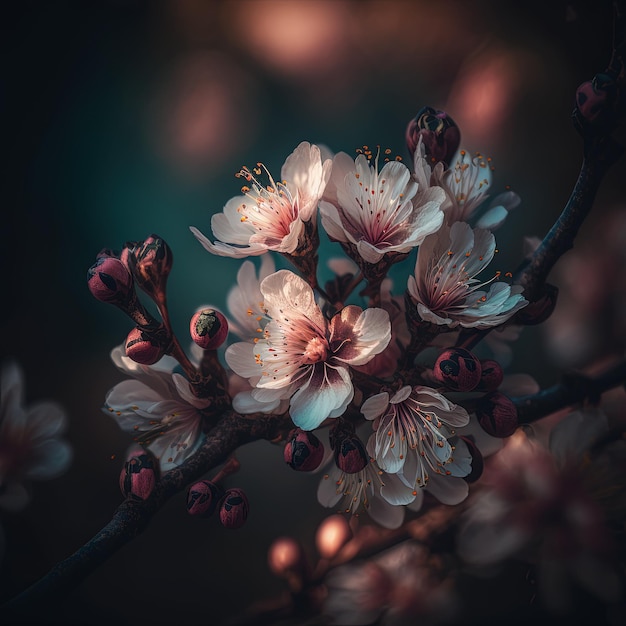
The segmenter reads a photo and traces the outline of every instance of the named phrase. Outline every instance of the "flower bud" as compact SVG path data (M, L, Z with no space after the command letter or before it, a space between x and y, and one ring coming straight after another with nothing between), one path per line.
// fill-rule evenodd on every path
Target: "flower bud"
M336 447L334 456L336 465L344 472L348 474L352 474L357 473L365 468L369 462L369 456L363 444L358 437L355 435L343 438Z
M327 517L320 525L316 533L316 545L319 553L322 558L330 559L334 558L339 551L352 537L352 531L345 517L338 514Z
M318 468L324 456L324 448L322 443L313 433L296 428L292 431L284 448L284 458L286 463L293 469L299 471L312 471Z
M619 97L616 81L609 74L599 73L590 81L583 82L576 90L576 101L575 120L581 129L585 124L602 127L609 127L615 124L617 113L617 105Z
M486 395L478 401L476 408L476 415L483 429L489 434L495 437L503 438L508 437L514 433L518 425L518 416L517 409L511 399L499 392L493 392Z
M443 351L436 361L434 366L433 373L435 379L450 389L455 391L466 392L474 390L481 380L481 364L477 357L467 350L462 348L453 348Z
M124 497L133 496L145 500L149 497L155 486L157 478L157 466L152 456L143 450L138 450L131 453L120 474L119 482L121 491Z
M120 303L126 300L132 288L133 280L128 270L122 262L117 258L103 253L88 270L88 286L93 296L100 301L110 303Z
M224 493L223 489L215 483L208 480L202 480L190 486L187 496L187 510L190 515L205 517L212 515Z
M305 559L302 547L296 540L290 537L278 537L271 545L268 551L268 564L270 569L275 575L283 577L287 576L291 573L301 573L305 565Z
M192 340L199 346L206 350L214 350L221 346L225 340L228 333L228 323L224 315L220 311L208 308L197 311L192 317L190 323L190 332Z
M428 160L434 163L442 161L448 166L460 146L460 131L454 120L445 113L427 106L422 108L414 119L409 122L406 131L406 141L409 152L413 157L421 136L425 151L425 155Z
M164 354L164 349L158 340L147 331L138 327L131 330L126 339L125 346L125 354L135 362L145 365L151 365L157 362Z
M127 244L123 253L128 263L130 269L138 285L151 296L159 298L164 297L166 284L173 262L173 254L165 240L155 235L151 235L142 242L134 244Z
M480 360L481 368L481 378L476 390L488 392L494 391L501 385L504 376L502 368L497 361L490 359Z
M219 512L220 522L225 528L234 529L240 528L245 522L248 516L249 508L248 500L243 490L236 488L227 490L221 502Z
M471 456L471 472L467 475L463 477L466 482L472 483L479 479L483 472L484 468L484 460L482 454L476 445L472 438L463 436L459 437L466 445Z

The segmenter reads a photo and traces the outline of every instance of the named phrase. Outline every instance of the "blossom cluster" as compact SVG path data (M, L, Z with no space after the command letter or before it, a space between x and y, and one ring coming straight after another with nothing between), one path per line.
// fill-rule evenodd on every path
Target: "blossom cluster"
M107 396L104 408L158 460L162 472L177 466L197 450L216 410L216 388L227 405L241 415L289 415L293 425L284 457L294 469L326 469L317 495L322 504L356 514L364 508L382 526L398 527L404 519L404 504L418 510L427 491L446 504L457 504L468 495L468 482L477 476L481 456L495 447L487 440L506 436L517 426L510 402L487 380L489 367L461 346L464 336L505 324L527 304L519 287L503 279L500 270L483 277L497 250L493 232L520 201L512 190L497 195L483 212L491 185L491 160L459 149L460 133L450 118L442 134L420 124L420 116L407 129L411 167L387 150L359 148L355 158L304 141L286 159L277 180L262 162L237 172L242 188L211 221L213 239L191 226L195 238L212 254L238 259L262 255L258 272L252 261L243 261L227 300L228 318L212 308L199 309L191 323L193 353L187 359L169 328L164 292L171 254L158 237L127 246L121 254L102 254L90 274L90 286L95 296L112 301L129 313L138 326L112 355L114 363L133 378L115 386ZM319 243L322 230L349 258L329 261L336 277L323 286L318 282ZM405 261L418 250L402 294L396 294L388 273L392 265ZM157 303L163 322L152 320L133 293L134 282ZM416 356L432 347L448 356L416 365ZM449 395L463 391L479 408L470 412ZM221 363L216 353L229 328L240 340L229 342ZM317 435L328 431L329 454L318 454L324 447ZM276 269L274 253L291 263L291 269Z

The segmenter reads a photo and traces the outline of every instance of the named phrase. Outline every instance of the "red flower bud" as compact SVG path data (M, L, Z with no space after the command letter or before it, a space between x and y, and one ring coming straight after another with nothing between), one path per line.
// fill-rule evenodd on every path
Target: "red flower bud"
M133 284L133 279L125 265L117 257L102 254L88 270L88 286L93 296L97 299L103 302L114 303L120 303L127 299Z
M296 428L292 431L284 448L284 458L286 463L293 469L299 471L312 471L318 468L324 456L324 448L322 443L313 433Z
M195 515L203 517L208 517L212 515L225 491L218 485L208 480L202 480L192 485L189 489L187 497L187 510L190 515Z
M128 243L122 255L127 260L128 265L138 285L149 295L158 299L164 297L166 284L173 262L173 254L165 240L155 235L151 235L140 243Z
M344 472L348 474L357 473L365 468L369 462L369 456L363 444L358 437L355 435L350 437L346 437L340 441L336 447L334 456L336 465Z
M586 81L579 86L576 92L576 107L573 118L581 130L587 124L597 127L608 128L616 124L619 98L619 92L616 81L611 75L604 73L599 73L590 81Z
M502 368L498 362L494 360L489 359L480 361L481 367L481 378L476 390L488 392L495 391L501 384L504 376Z
M120 474L119 482L121 491L124 497L135 497L145 500L150 496L156 484L158 467L155 462L152 456L143 450L139 450L131 453Z
M164 350L160 342L146 330L137 327L131 330L126 339L125 346L125 354L134 361L141 364L148 365L156 363L164 354Z
M248 500L242 489L234 488L226 491L220 505L219 515L220 521L225 528L234 529L240 528L245 522L248 516L249 510Z
M460 144L460 131L454 120L444 112L436 110L430 107L423 107L408 125L406 131L406 143L412 157L413 157L421 136L424 145L426 158L432 162L444 162L448 167Z
M483 429L489 434L495 437L504 438L513 434L518 426L518 414L517 409L511 399L499 392L493 392L486 395L478 401L476 408L476 415Z
M467 392L475 389L481 380L481 364L477 357L467 350L462 348L453 348L443 351L436 361L434 367L433 372L434 378L450 389L456 391Z
M207 350L214 350L221 346L225 340L228 333L228 323L224 315L220 312L216 310L208 308L196 312L192 317L190 323L190 332L192 340L200 347Z

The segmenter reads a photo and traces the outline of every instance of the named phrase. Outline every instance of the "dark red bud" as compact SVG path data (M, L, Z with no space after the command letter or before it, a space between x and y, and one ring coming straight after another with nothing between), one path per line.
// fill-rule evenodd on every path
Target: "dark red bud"
M334 456L336 465L344 472L348 474L352 474L357 473L365 468L368 464L370 458L363 444L358 437L355 435L346 437L337 442Z
M155 486L157 479L158 466L152 456L146 452L142 451L136 451L131 454L125 464L121 472L119 482L121 491L124 497L133 496L145 500L149 497Z
M125 354L134 361L141 364L147 365L151 365L157 362L164 354L164 350L160 342L149 332L138 327L131 330L126 339L125 346Z
M128 270L125 266L118 258L101 253L94 264L88 269L88 286L93 296L100 301L110 303L120 303L126 300L132 288L133 280Z
M409 122L406 131L406 141L408 149L413 158L421 136L425 150L425 155L428 160L434 163L442 161L448 166L459 148L461 136L460 131L453 119L444 112L428 107L423 107L418 113L414 119Z
M495 437L503 438L508 437L514 433L518 425L518 412L513 402L505 395L499 392L493 392L486 395L477 402L476 409L476 415L483 429L489 434Z
M324 447L320 440L312 433L298 428L293 430L290 434L284 449L284 458L286 463L293 469L299 471L312 471L318 468L322 461L324 454Z
M218 485L208 480L202 480L190 486L187 496L187 510L190 515L205 517L212 515L216 508L218 503L224 494L224 490Z
M219 516L221 524L226 528L233 529L241 528L247 519L249 511L249 505L248 500L243 490L236 488L226 490L220 505Z
M475 389L480 382L481 378L481 364L477 357L467 350L463 348L451 348L441 353L434 365L433 372L435 379L450 389L456 391L467 392Z
M471 472L463 478L466 482L471 483L479 479L483 472L484 468L484 460L482 454L472 439L468 437L461 436L460 439L464 441L472 458L471 465Z
M615 124L617 117L617 112L619 93L616 81L609 74L599 73L590 81L586 81L579 86L576 92L576 102L575 119L580 128L586 124L598 127L609 127Z
M228 322L224 315L219 311L212 309L202 309L193 315L190 322L190 334L193 341L202 348L208 350L215 350L224 343L228 333Z
M501 385L504 376L502 368L498 362L490 359L480 360L481 368L481 379L476 389L482 391L489 392L494 391Z

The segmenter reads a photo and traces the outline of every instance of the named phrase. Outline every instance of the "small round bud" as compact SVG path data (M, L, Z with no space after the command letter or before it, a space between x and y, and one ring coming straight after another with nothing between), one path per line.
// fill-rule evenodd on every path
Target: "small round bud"
M116 257L104 254L97 258L96 262L88 269L88 286L93 296L97 299L103 302L112 303L123 302L128 296L133 284L133 279L125 265Z
M517 410L513 402L505 395L499 392L493 392L486 395L477 402L476 409L476 415L483 429L489 434L495 437L503 438L508 437L514 433L518 425L518 415Z
M212 515L224 493L223 489L215 483L208 480L202 480L190 486L187 496L187 510L190 515L205 517Z
M291 432L284 448L284 458L286 463L293 469L299 471L312 471L318 468L324 456L324 448L322 443L313 433L296 428Z
M471 472L467 475L463 477L466 482L472 483L479 479L483 472L484 468L484 461L483 456L473 440L468 437L461 436L460 439L465 443L472 458L471 465Z
M488 392L494 391L501 385L504 376L502 368L497 361L490 359L480 360L481 368L481 378L476 390Z
M150 336L148 332L137 327L131 330L126 339L125 346L125 354L135 362L145 365L151 365L157 362L163 356L164 351L160 343Z
M147 293L152 296L164 297L167 278L171 270L173 262L173 253L165 240L154 234L148 237L142 242L135 244L129 243L122 253L138 285Z
M615 78L607 73L597 73L591 81L584 82L577 88L576 97L575 121L582 127L586 124L598 127L608 128L616 124L617 119L619 96L619 90Z
M152 456L143 450L138 450L130 454L120 474L119 483L122 494L126 497L133 496L145 500L149 497L155 486L157 478L157 466Z
M413 157L421 136L425 151L425 155L428 160L434 163L442 161L448 166L460 146L460 131L454 120L444 112L436 110L427 106L421 109L414 119L409 122L406 131L406 141L409 152Z
M294 539L290 537L280 537L273 542L268 551L268 564L271 571L278 576L286 576L292 573L298 573L303 570L305 562L303 550L300 544Z
M439 356L434 365L433 374L435 379L450 389L455 391L466 392L474 390L481 380L481 364L477 357L467 350L462 348L452 348L445 351Z
M341 439L336 447L334 456L336 465L344 472L348 474L352 474L357 473L365 468L369 462L369 456L363 444L357 436L353 435Z
M233 529L240 528L245 522L248 516L249 510L249 506L247 498L243 490L236 488L227 490L220 504L219 516L221 524L226 528Z
M206 350L214 350L221 346L225 340L228 333L228 321L221 312L208 308L197 311L192 317L190 323L190 334L192 339L197 345Z
M352 532L348 523L344 516L336 514L328 517L320 524L316 533L316 545L321 558L332 559L349 540L352 536Z

